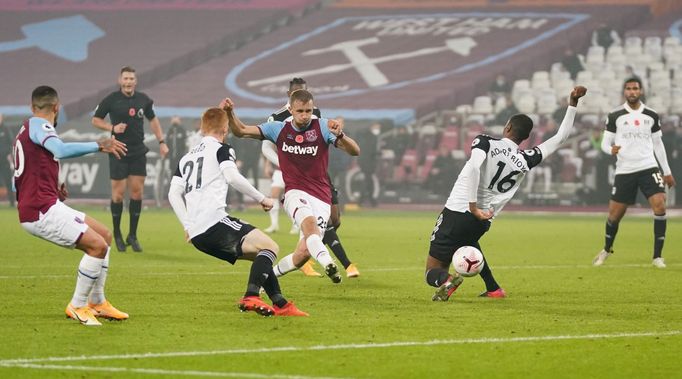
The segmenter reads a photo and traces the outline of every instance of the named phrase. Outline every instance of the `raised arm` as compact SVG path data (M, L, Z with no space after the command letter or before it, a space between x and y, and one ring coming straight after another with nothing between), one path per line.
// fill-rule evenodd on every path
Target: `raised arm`
M583 97L586 93L587 89L582 86L576 86L570 94L569 107L567 108L565 116L556 134L543 143L538 146L542 153L543 159L556 151L568 138L571 133L573 126L579 98Z
M347 153L352 156L360 156L360 148L356 141L355 141L343 132L343 128L344 124L340 121L335 119L328 119L328 125L329 131L336 136L335 146L341 150Z
M116 140L113 137L100 140L96 142L64 142L58 138L51 138L45 141L44 146L49 151L58 159L62 159L76 157L99 151L112 154L119 158L126 155L127 150L124 143Z
M228 121L230 129L235 136L240 137L244 137L257 139L262 140L263 138L262 132L258 126L247 125L242 122L236 115L234 111L234 103L230 98L226 98L220 102L219 107L223 109L227 112L228 117Z

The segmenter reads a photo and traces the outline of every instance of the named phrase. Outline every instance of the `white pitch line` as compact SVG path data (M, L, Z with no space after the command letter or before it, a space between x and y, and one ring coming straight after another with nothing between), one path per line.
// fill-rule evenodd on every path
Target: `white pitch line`
M156 369L117 367L78 366L70 365L56 365L34 364L0 364L0 366L44 370L56 370L98 372L134 373L156 375L190 376L207 377L227 377L265 379L271 378L282 379L344 379L339 377L321 377L294 375L268 374L263 374L236 372L222 372L191 370L178 370Z
M578 340L651 337L673 336L682 335L682 330L672 330L659 332L627 332L607 334L569 335L511 337L472 338L422 341L402 341L379 343L302 346L289 346L258 348L251 348L205 351L188 351L157 353L144 353L136 354L75 356L55 357L0 360L0 366L14 365L32 363L80 361L119 360L178 357L187 357L244 354L287 352L366 349L400 347L447 345L531 342L538 342L568 340Z
M114 276L192 276L243 275L249 273L245 271L221 271L217 272L213 271L187 272L167 272L145 273L130 273L123 271L114 272ZM494 270L520 270L565 269L592 269L593 265L586 264L582 265L524 265L494 266ZM42 275L0 275L0 280L5 279L28 279L47 278L51 279L62 278L75 278L75 274L46 274ZM363 269L363 272L383 272L406 271L420 271L424 268L421 266L417 267L404 267ZM652 264L608 264L597 268L600 270L606 269L627 268L653 268ZM669 266L678 266L681 264L675 263L665 263Z

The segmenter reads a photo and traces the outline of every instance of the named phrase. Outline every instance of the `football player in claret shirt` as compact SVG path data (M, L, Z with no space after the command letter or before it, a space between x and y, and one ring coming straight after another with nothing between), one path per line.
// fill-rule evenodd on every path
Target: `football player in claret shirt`
M234 112L234 104L230 98L222 100L221 105L228 113L230 128L237 137L246 137L268 140L276 144L278 158L285 185L284 206L287 212L301 228L302 234L295 252L281 259L275 268L275 274L282 275L299 268L312 256L325 270L326 275L335 283L340 283L342 279L338 268L321 239L330 216L331 198L331 186L327 172L329 155L329 145L333 145L351 155L359 155L360 149L355 141L343 133L343 126L340 122L317 117L313 115L314 104L312 93L302 89L292 92L289 101L292 117L284 122L269 122L256 126L249 126L242 123Z
M17 193L19 218L22 227L31 234L60 246L82 250L84 254L78 267L75 292L65 311L67 317L74 319L87 326L101 326L96 317L124 320L130 316L115 308L105 299L104 288L109 266L109 254L112 234L103 224L63 203L68 193L64 184L58 184L59 160L97 152L111 153L117 160L126 154L125 144L112 138L105 138L96 142L66 143L60 139L55 129L59 105L57 90L47 86L39 86L32 92L31 107L33 116L24 122L14 142L13 151L14 167L14 187Z
M246 222L228 215L225 210L227 193L230 186L258 201L266 212L272 208L273 199L267 197L251 185L237 169L235 151L230 145L222 143L228 131L228 121L226 112L219 108L210 108L202 114L201 123L202 140L181 158L171 182L168 198L173 209L184 228L186 240L191 242L200 251L233 264L239 259L253 260L245 294L238 304L241 311L252 311L265 316L309 316L283 297L276 277L272 269L279 248L275 242L263 232ZM259 294L261 286L273 302L273 307L260 300Z
M341 226L338 191L334 186L330 176L328 180L330 184L332 193L331 202L331 215L323 236L323 241L331 250L344 267L347 277L351 278L358 277L360 273L356 265L351 262L336 231ZM275 144L267 140L263 140L262 145L262 152L268 162L274 167L274 171L272 175L272 186L271 197L279 200L284 190L285 186L279 165L279 161ZM287 103L284 107L271 115L267 122L276 121L284 122L291 117L290 104ZM279 227L278 220L279 202L276 202L274 208L270 211L271 225L264 231L268 233L277 231ZM302 78L293 78L289 83L288 98L294 91L301 90L307 90L307 82ZM299 269L307 276L317 277L321 276L313 267L313 261L309 260ZM313 107L313 116L321 118L321 112L319 108ZM295 234L299 233L299 229L294 222L290 233Z
M473 246L482 251L479 240L490 228L492 219L497 215L516 192L526 174L559 148L562 143L566 141L572 131L578 99L586 94L586 88L579 86L574 88L570 95L569 106L557 134L541 144L528 150L520 150L518 145L528 138L533 127L533 122L527 115L518 114L511 117L504 129L502 140L483 135L477 136L472 143L471 156L460 173L432 232L429 253L426 264L425 277L428 285L438 288L432 298L433 301L447 301L464 279L456 272L452 274L448 272L454 252L462 246ZM494 278L487 260L480 274L485 283L486 289L480 296L499 298L507 296Z
M666 201L665 186L672 187L676 184L668 162L663 140L659 115L653 110L641 102L642 84L640 79L633 77L624 81L623 92L626 102L607 116L606 127L601 145L602 151L617 158L614 182L609 203L609 211L605 229L605 243L603 248L593 260L594 266L601 266L613 252L612 247L618 231L619 222L624 216L629 205L635 204L638 189L646 196L654 215L654 223L653 266L660 268L666 267L662 254L666 231Z

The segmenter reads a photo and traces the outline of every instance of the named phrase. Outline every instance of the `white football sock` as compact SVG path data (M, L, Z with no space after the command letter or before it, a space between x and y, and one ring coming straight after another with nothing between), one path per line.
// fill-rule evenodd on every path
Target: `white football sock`
M95 283L89 296L89 302L93 304L99 304L103 303L106 299L104 293L104 288L107 276L109 263L109 253L111 248L109 247L105 256L102 263L102 269L100 275Z
M79 266L76 287L71 303L74 307L79 308L85 306L89 295L102 270L102 266L104 259L97 258L84 254Z
M332 259L321 238L318 234L311 234L306 240L306 245L311 256L314 259L322 265L322 267L325 267L331 263L333 263L333 259Z
M269 212L270 219L271 223L271 227L273 227L277 229L279 228L279 213L280 205L278 200L275 200L272 208Z
M298 269L294 264L293 259L294 253L291 253L280 260L276 266L272 269L277 277L280 277L290 272Z

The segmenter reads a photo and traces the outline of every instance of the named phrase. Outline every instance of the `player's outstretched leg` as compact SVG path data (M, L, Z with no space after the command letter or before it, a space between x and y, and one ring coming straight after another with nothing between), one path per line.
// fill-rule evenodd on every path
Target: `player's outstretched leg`
M309 315L309 314L297 308L294 303L285 299L282 295L278 280L278 279L272 270L263 284L263 288L272 302L275 316L300 316L304 317Z
M243 298L239 301L238 306L241 311L253 311L264 316L270 316L274 315L274 309L260 299L259 292L261 287L263 287L265 282L272 272L272 266L276 258L275 252L268 249L261 249L257 254L252 264L248 281L247 288Z

